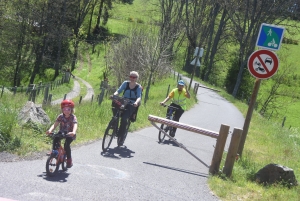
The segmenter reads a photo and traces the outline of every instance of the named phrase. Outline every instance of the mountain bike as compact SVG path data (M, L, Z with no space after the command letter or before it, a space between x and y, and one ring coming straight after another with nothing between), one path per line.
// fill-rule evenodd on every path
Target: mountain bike
M53 150L52 151L48 158L46 162L46 172L48 176L53 176L58 172L60 164L63 171L65 171L67 170L67 159L66 152L61 144L61 139L66 138L66 134L61 132L57 133L52 132L49 136L50 137L53 139L57 137L59 138L59 140L57 144L55 145L55 149Z
M107 151L107 150L111 144L113 138L117 137L117 142L118 146L122 146L127 136L129 127L130 127L131 121L128 119L127 125L125 129L126 129L125 134L122 136L117 136L122 113L126 110L126 106L129 104L131 104L129 99L113 95L113 96L110 97L115 104L114 104L117 111L110 121L105 131L105 132L102 143L102 148L103 152Z
M173 127L163 124L162 123L160 127L161 129L159 132L158 137L159 142L163 142L164 139L166 135L161 130L163 130L168 134L170 135L173 131ZM161 106L168 107L167 113L166 115L166 119L173 120L174 114L177 109L178 108L168 105L163 105Z

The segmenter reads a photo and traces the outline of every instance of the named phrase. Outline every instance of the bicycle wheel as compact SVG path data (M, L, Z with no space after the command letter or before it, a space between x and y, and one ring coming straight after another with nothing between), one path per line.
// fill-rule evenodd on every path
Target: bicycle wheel
M105 132L102 143L102 148L103 152L107 151L107 150L109 147L111 143L114 136L116 135L117 119L112 119L109 123L105 131Z
M129 120L126 127L126 130L123 136L119 136L117 140L118 144L118 146L122 146L124 143L127 136L128 132L131 122Z
M62 169L63 171L67 171L67 157L65 153L64 158L64 160L61 164Z
M55 157L51 154L48 158L46 164L46 172L48 176L53 176L58 172L59 166L60 165L56 157Z
M164 139L166 135L161 131L159 131L158 139L160 143L161 142L164 140ZM161 124L161 127L159 127L167 133L169 130L169 126L165 125L166 124Z

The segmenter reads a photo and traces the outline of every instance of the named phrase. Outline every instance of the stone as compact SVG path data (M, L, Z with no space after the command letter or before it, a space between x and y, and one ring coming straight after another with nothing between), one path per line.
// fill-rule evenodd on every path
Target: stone
M35 103L29 100L21 110L18 115L18 119L20 124L23 125L31 123L37 124L48 125L52 122L51 121L49 117L42 108L43 107L35 105Z
M294 186L298 185L297 182L293 169L292 169L288 167L277 164L272 164L272 163L267 165L258 171L255 176L256 180L256 182L265 184L269 184L280 183L285 184L289 186Z

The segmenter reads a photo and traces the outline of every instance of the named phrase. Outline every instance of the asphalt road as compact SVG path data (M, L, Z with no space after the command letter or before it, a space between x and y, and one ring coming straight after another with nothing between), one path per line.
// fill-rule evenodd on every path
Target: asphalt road
M208 173L208 168L171 141L167 140L163 143L158 143L158 130L154 127L149 127L129 134L125 143L126 147L117 148L115 139L108 153L102 153L101 146L101 140L72 150L74 166L66 172L60 172L54 177L47 177L45 171L46 155L43 159L28 161L6 162L0 162L0 200L5 198L15 200L44 200L126 200L197 200L212 201L219 200L210 190L207 185ZM199 102L190 110L184 113L181 119L183 123L218 132L222 123L230 126L230 132L234 127L243 128L244 119L242 115L233 105L213 91L200 87L197 95ZM210 166L216 139L178 129L176 135L177 141L183 144L194 154ZM231 133L226 141L228 145L230 141Z

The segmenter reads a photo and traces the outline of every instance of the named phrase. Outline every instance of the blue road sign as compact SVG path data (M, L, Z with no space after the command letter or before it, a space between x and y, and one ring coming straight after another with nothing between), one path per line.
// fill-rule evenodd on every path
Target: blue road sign
M279 50L282 41L285 28L279 26L262 23L261 26L258 36L256 44L256 46L260 47L264 49L275 50Z

